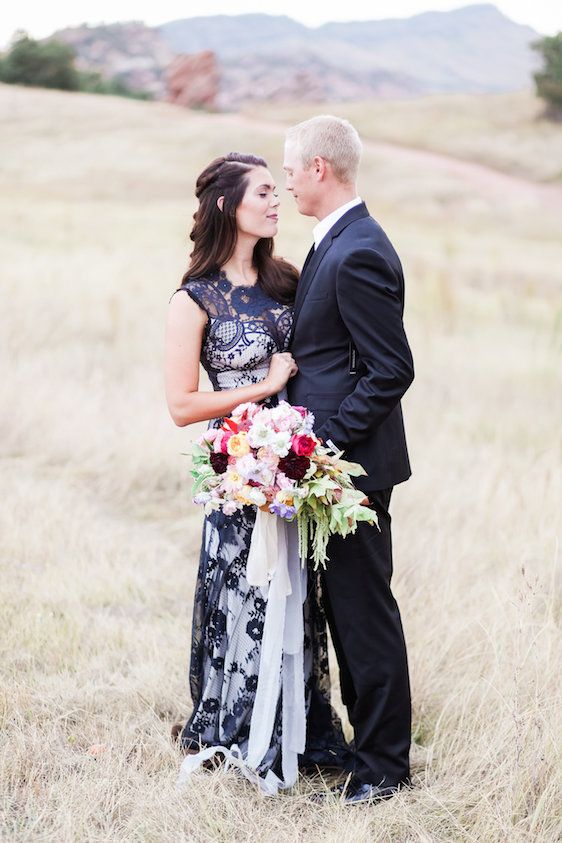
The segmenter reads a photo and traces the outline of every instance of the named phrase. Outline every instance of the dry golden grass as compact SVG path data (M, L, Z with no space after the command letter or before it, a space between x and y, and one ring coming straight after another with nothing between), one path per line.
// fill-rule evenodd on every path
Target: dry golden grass
M367 149L360 190L404 257L408 286L407 325L417 364L417 378L404 403L415 476L394 492L395 584L408 640L414 700L414 788L377 807L346 809L334 801L318 807L306 795L323 784L302 780L293 793L269 801L230 773L200 773L187 791L174 790L180 758L169 738L170 726L189 712L187 681L191 599L198 555L200 515L188 502L186 450L193 431L174 429L165 408L161 378L163 324L168 299L184 269L194 176L212 155L235 147L264 153L280 179L281 136L264 119L189 113L162 105L0 86L2 247L2 483L0 582L0 782L0 837L7 841L262 841L551 843L560 837L559 608L556 573L560 510L560 382L562 249L553 198L512 183L508 200L498 185L469 184L458 170ZM311 223L283 202L278 251L301 262L309 240Z

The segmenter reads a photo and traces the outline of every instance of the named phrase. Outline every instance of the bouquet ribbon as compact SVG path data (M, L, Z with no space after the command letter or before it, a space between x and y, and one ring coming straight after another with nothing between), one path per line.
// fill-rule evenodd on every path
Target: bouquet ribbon
M291 586L288 569L287 550L287 541L284 521L275 516L258 508L252 534L247 563L246 577L249 585L261 587L266 593L270 582L277 572L276 587L280 592L283 588L288 596L291 592Z
M258 683L251 720L247 762L254 769L262 760L270 747L279 696L282 687L282 759L283 787L289 787L297 780L298 754L304 752L306 727L303 641L304 637L303 604L306 592L306 570L301 569L296 525L258 509L248 557L247 577L248 583L267 591L267 602L261 650Z
M209 747L194 755L188 755L182 763L177 786L182 785L193 770L217 752L224 755L226 764L236 767L266 795L275 795L280 788L288 788L296 783L298 772L298 755L304 752L306 736L303 603L306 595L307 571L301 565L299 553L297 524L258 509L247 561L247 584L260 589L267 602L261 648L257 690L253 705L247 750L244 754L236 744L229 749L222 747ZM256 771L270 749L280 693L282 693L282 779L269 770L264 777Z

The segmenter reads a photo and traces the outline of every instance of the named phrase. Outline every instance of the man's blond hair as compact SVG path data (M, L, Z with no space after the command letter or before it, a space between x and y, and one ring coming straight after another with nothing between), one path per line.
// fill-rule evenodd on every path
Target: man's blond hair
M356 179L362 151L362 143L356 130L348 120L329 115L320 115L302 122L288 129L286 136L287 142L297 147L305 169L309 167L316 156L320 157L329 162L336 178L344 184L353 184Z

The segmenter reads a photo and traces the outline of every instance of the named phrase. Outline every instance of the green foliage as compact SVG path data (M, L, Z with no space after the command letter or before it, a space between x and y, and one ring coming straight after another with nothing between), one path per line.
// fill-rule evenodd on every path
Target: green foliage
M147 100L151 99L151 93L144 91L135 91L130 89L122 80L117 77L109 79L105 79L100 73L91 71L79 71L80 83L80 90L84 92L110 95L126 97L137 99Z
M23 85L71 90L79 90L79 74L74 65L75 54L71 46L55 41L39 42L30 38L26 34L22 34L15 42L0 64L0 80L4 82Z
M72 47L59 41L53 40L40 42L30 38L24 33L20 33L8 53L0 59L0 80L5 83L120 96L142 99L150 99L150 93L130 90L124 82L118 78L104 79L100 73L89 71L78 71L74 65L76 54Z
M549 113L553 116L562 117L562 31L556 35L544 38L532 45L543 57L543 69L534 75L537 93L548 105Z

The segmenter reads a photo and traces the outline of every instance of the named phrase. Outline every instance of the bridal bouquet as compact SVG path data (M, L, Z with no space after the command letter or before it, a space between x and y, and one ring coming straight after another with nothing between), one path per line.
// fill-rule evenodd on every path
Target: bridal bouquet
M252 403L239 404L217 429L208 429L194 444L192 453L193 501L204 506L207 514L219 508L229 516L248 504L287 521L296 520L298 525L299 553L302 563L306 561L310 540L315 569L327 562L326 547L331 534L344 536L356 530L358 522L378 523L375 512L361 504L365 494L354 488L351 477L366 474L361 466L342 459L342 454L322 444L313 432L314 416L306 409L281 401L277 407L269 408Z

